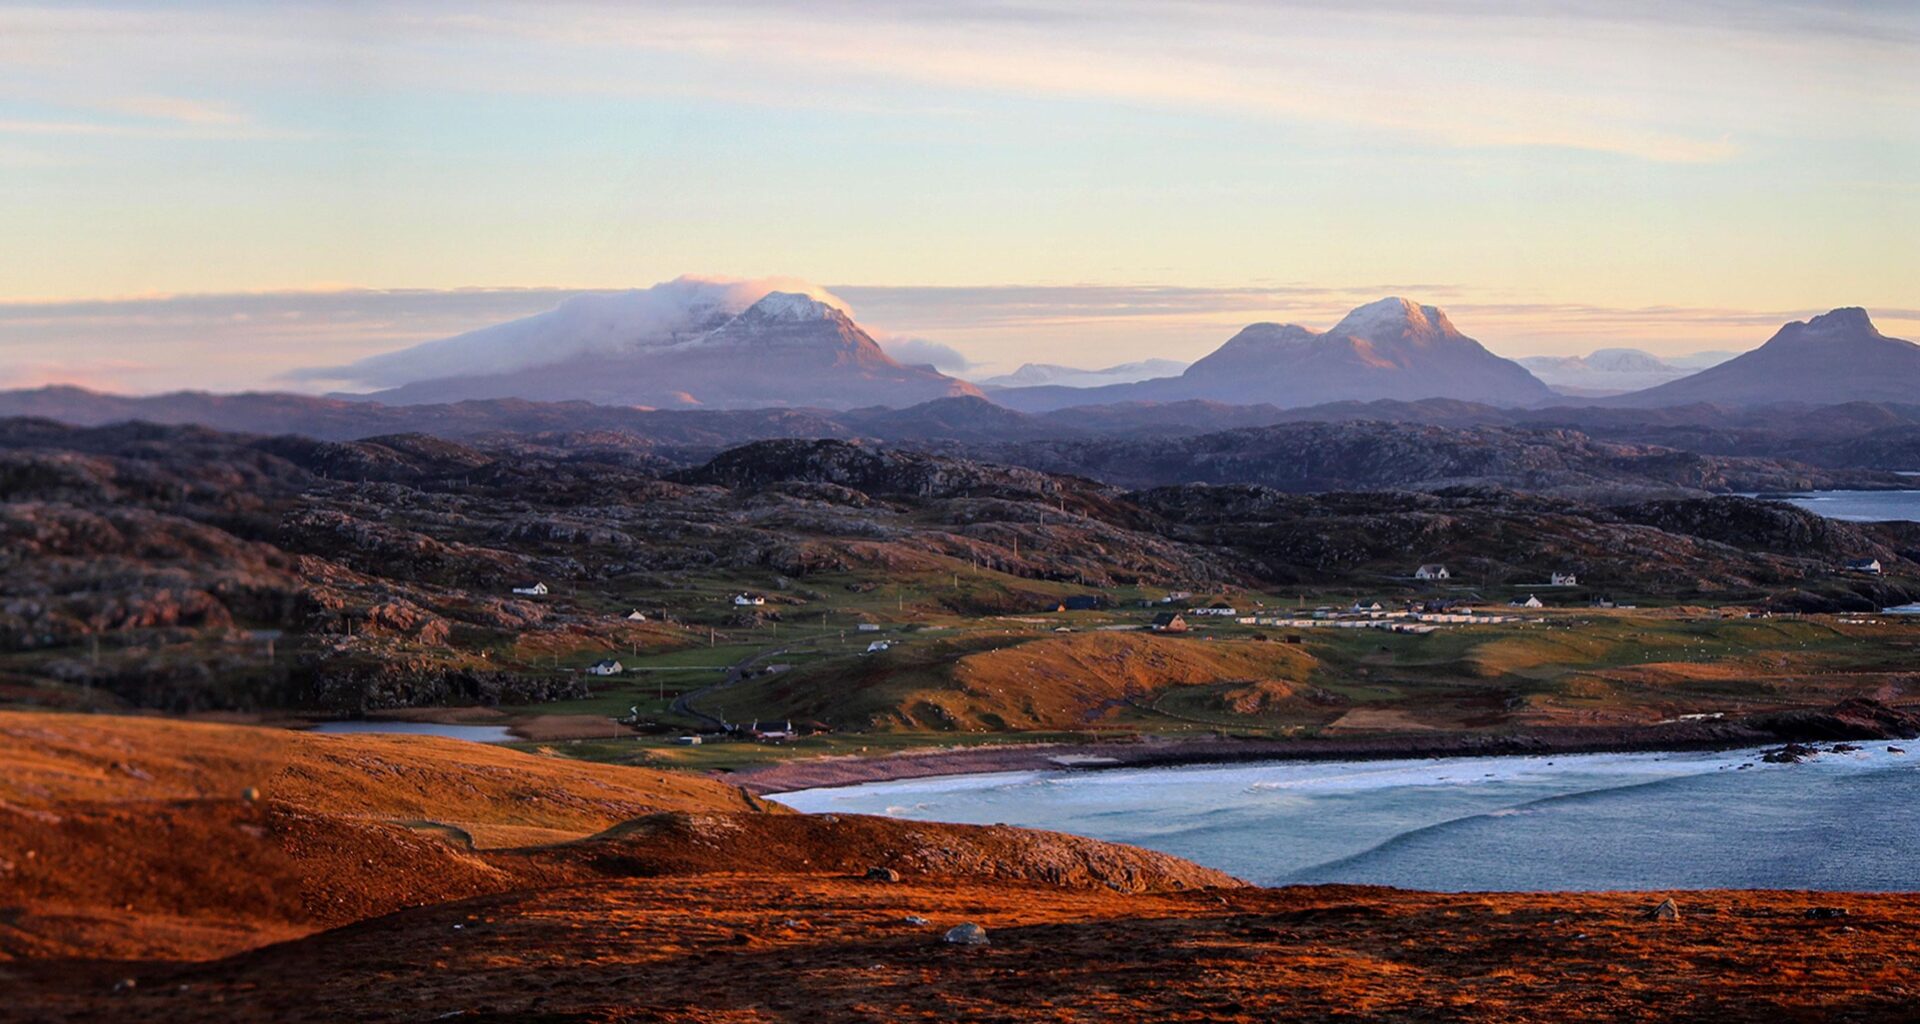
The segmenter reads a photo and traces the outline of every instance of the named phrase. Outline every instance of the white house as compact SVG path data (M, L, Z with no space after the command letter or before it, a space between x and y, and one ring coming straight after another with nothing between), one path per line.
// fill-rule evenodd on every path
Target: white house
M512 588L512 593L517 595L532 596L546 596L549 592L549 588L542 582L537 582L529 586Z
M870 643L865 652L869 654L889 650L891 646L891 642L886 640L877 640Z
M587 673L596 676L609 676L620 675L623 671L623 667L620 662L612 660L601 660L586 668Z
M1539 599L1537 595L1529 595L1523 600L1516 599L1511 603L1517 607L1523 607L1533 609L1543 608L1544 604Z
M1551 585L1558 587L1569 587L1578 585L1576 574L1569 572L1553 572L1551 576Z
M1882 564L1876 559L1859 559L1847 561L1845 567L1848 571L1876 575L1882 574Z
M1238 613L1237 609L1231 606L1221 605L1214 605L1191 609L1189 614L1199 616L1203 615L1207 616L1236 617Z
M765 606L766 600L764 596L753 594L744 593L733 596L732 603L737 606Z
M646 622L648 619L645 613L639 610L633 610L626 617L626 621L637 622Z
M1436 564L1427 564L1419 566L1414 575L1417 580L1446 580L1450 578L1450 572L1444 565Z
M882 627L876 623L863 623L858 623L856 629L860 632L878 632Z

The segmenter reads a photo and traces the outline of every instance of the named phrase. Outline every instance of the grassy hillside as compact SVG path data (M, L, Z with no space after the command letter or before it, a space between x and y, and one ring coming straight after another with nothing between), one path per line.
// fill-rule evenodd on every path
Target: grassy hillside
M885 652L824 662L730 690L727 700L738 718L750 711L763 718L820 719L830 723L877 728L1009 731L1086 728L1173 688L1234 681L1302 684L1317 662L1299 647L1248 640L1217 640L1105 631L1067 634L985 634L913 641Z

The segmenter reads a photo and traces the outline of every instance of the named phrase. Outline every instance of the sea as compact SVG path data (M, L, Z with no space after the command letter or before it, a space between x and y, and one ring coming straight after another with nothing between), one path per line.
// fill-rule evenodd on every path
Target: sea
M1767 764L1753 751L1242 764L950 776L789 793L774 798L800 811L862 813L944 822L1021 825L1128 843L1174 854L1260 884L1361 883L1440 891L1659 890L1732 887L1878 891L1920 891L1920 816L1911 812L1920 791L1920 742L1904 755L1882 742L1796 764Z
M508 742L518 739L505 726L481 726L395 721L342 720L318 723L308 731L320 733L341 734L355 733L424 735L486 743Z
M1778 499L1831 519L1860 522L1901 521L1920 521L1920 490L1870 491L1844 490L1826 490L1783 496Z

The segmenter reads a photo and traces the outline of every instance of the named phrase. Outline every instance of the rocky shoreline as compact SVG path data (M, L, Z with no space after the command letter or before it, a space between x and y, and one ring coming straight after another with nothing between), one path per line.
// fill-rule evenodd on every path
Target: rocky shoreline
M1557 727L1510 734L1448 733L1297 740L1205 739L1116 741L1111 743L1007 745L872 757L832 757L782 763L732 774L727 780L757 795L939 776L1023 771L1098 770L1272 761L1346 761L1479 756L1519 756L1727 749L1785 743L1911 739L1920 736L1920 715L1867 698L1854 698L1824 709L1801 709L1729 719L1675 722L1625 727Z

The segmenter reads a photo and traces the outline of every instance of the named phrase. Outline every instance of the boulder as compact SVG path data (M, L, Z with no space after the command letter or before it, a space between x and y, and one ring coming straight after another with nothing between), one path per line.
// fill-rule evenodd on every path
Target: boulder
M971 922L958 925L947 931L944 936L944 943L966 946L982 946L990 944L987 932L980 926Z
M1768 763L1799 763L1816 757L1820 751L1810 746L1797 743L1790 743L1778 749L1765 752L1762 756L1762 760Z

